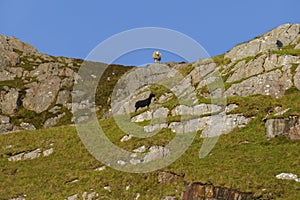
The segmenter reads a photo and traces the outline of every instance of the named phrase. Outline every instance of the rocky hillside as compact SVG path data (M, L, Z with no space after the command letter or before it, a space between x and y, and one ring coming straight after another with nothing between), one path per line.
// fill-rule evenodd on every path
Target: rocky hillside
M71 97L74 83L80 78L77 72L83 60L63 57L56 57L38 52L36 48L29 44L21 41L13 37L8 37L0 35L0 97L0 133L18 130L32 130L38 128L46 128L59 125L70 124L72 121L71 107L72 109ZM117 65L111 65L105 72L102 78L101 83L98 88L96 103L101 113L107 110L107 100L118 77L130 69L132 67L125 67ZM101 63L94 63L100 67L106 67ZM78 102L78 107L86 102Z
M299 159L300 145L300 24L285 24L251 40L238 45L224 54L192 63L155 63L141 69L116 65L109 66L99 82L96 95L96 108L99 121L108 138L119 147L132 152L130 162L118 160L117 165L124 168L166 158L173 152L168 143L179 134L194 134L194 140L184 154L169 166L153 172L141 174L131 174L119 171L98 162L84 147L74 127L70 126L59 126L82 121L72 115L71 108L80 113L83 120L89 117L86 110L90 103L85 98L84 91L74 90L73 86L82 80L78 70L83 60L51 56L38 52L34 47L15 38L0 35L0 112L0 133L14 132L0 135L0 199L159 199L210 199L300 199L298 173L300 177ZM123 130L111 115L125 116L124 123L134 124L125 128L133 133L137 127L150 134L156 131L156 135L148 138L138 138ZM199 160L199 149L206 140L215 136L221 136L211 152L201 152ZM142 108L135 112L135 102L148 97L151 92L156 96L149 108ZM99 67L105 67L104 63L87 63ZM113 91L115 86L120 89ZM77 100L72 102L71 97Z

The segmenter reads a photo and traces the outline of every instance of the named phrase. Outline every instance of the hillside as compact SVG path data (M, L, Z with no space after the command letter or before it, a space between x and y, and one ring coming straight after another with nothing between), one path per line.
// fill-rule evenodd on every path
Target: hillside
M114 65L109 65L100 78L99 83L96 87L95 102L89 101L88 92L79 90L77 86L84 78L79 70L84 64L91 67L105 68L107 64L87 62L77 59L50 56L39 52L32 46L15 38L0 35L0 134L0 199L161 199L286 199L300 199L300 180L282 180L275 177L281 173L290 173L300 176L300 103L300 24L285 24L274 29L247 42L239 44L225 54L192 63L154 63L143 69ZM101 126L107 138L115 145L134 154L130 154L130 162L123 161L115 151L105 152L99 155L102 159L119 160L114 164L107 166L97 160L83 141L82 133L77 133L81 126L91 121L95 109L98 122ZM148 163L166 159L176 151L169 145L174 140L180 145L187 138L191 139L186 151L171 164L146 173L133 173L123 172L138 166L143 166L138 170L145 170ZM151 92L156 96L149 108L143 108L134 113L134 105L138 100L147 98ZM144 138L134 137L135 133L142 130L148 137ZM200 150L202 146L214 144L208 152ZM69 125L76 123L77 128Z

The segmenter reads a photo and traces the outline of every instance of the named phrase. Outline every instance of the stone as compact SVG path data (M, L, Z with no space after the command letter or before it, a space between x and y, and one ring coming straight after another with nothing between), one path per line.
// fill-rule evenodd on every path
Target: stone
M163 118L163 119L167 118L169 111L169 109L164 107L161 107L157 109L153 112L153 114L152 118L154 119L159 118Z
M195 87L192 85L191 76L187 76L183 79L181 80L176 82L177 84L173 86L170 90L172 91L179 101L180 102L185 102L185 104L192 105L198 102L198 99L195 92Z
M265 124L267 138L273 138L279 135L283 135L290 139L300 139L300 120L298 116L290 116L289 118L285 119L268 119Z
M221 106L216 105L212 104L198 104L194 106L193 107L184 105L179 105L174 108L171 112L172 116L189 115L193 115L198 116L203 115L210 114L218 112L222 110Z
M25 160L30 159L34 159L40 157L41 153L42 153L42 149L40 148L37 149L32 151L24 154L23 160L24 159Z
M214 72L216 71L216 67L217 69L216 63L214 63L212 59L205 59L199 61L194 64L195 68L193 69L189 75L191 78L191 83L192 85L196 85L198 83L202 80L208 77Z
M9 199L10 200L26 200L25 196L26 198L26 195L22 195L24 196L20 196Z
M191 115L193 112L193 108L189 106L183 105L179 105L175 107L171 112L172 116L187 115Z
M9 88L11 89L7 89L5 93L3 90L0 94L0 107L3 114L11 115L15 113L18 107L17 104L17 100L19 96L18 90L14 88Z
M238 105L236 104L230 104L226 106L225 111L227 113L231 112L232 111L238 107Z
M37 77L40 82L42 80L45 79L41 77L54 76L58 76L59 74L59 67L62 66L58 63L48 62L50 63L42 63L34 70L30 72L30 77ZM42 76L42 75L46 75L47 76Z
M70 99L71 93L70 91L66 90L61 90L63 91L59 91L57 98L56 104L59 104L66 105Z
M26 109L34 111L38 113L40 113L48 109L48 108L54 101L56 97L59 90L60 82L60 78L56 76L50 76L44 81L39 83L35 82L28 84L27 87L30 88L26 90L26 94L23 100L23 105Z
M164 123L160 124L155 124L144 126L144 131L147 132L147 133L161 130L163 128L167 128L168 126L168 124Z
M138 200L140 197L141 196L140 193L137 193L135 199L136 200Z
M294 80L294 84L297 89L300 90L300 63L296 69L296 72L293 79Z
M161 95L158 100L158 103L161 104L162 104L172 99L173 98L173 94L171 93L166 93L162 95Z
M75 195L72 195L68 197L67 196L67 200L78 200L78 194L73 194Z
M134 136L130 134L127 135L123 136L120 141L123 142L125 142L129 140Z
M280 65L278 65L278 55L276 54L269 54L271 55L267 56L264 62L263 66L265 70L265 71L269 71Z
M54 151L54 148L51 148L43 151L43 156L46 157L50 156Z
M99 199L97 197L100 195L96 192L92 192L88 193L89 192L83 192L82 196L82 200L94 200L95 198Z
M143 162L145 163L160 159L161 159L168 156L169 154L170 156L170 150L168 148L160 146L153 146L149 148L149 151L144 158Z
M1 40L0 43L0 59L1 57L0 65L0 69L4 69L3 70L7 68L7 67L11 67L15 66L20 62L20 58L18 54L12 51L11 52L9 48L7 49L5 49L1 48Z
M56 106L52 107L52 108L47 111L54 114L55 114L59 112L60 112L61 108L60 106Z
M263 65L265 61L266 55L262 55L261 57L255 58L239 68L237 68L233 74L225 81L227 82L233 82L249 77L262 73L264 70Z
M274 116L279 116L284 114L290 110L292 108L287 108L287 109L280 111L274 114Z
M293 78L287 73L289 72L281 72L281 70L277 69L277 70L249 78L245 80L240 83L238 83L231 85L229 89L226 90L225 95L226 96L246 96L258 94L267 95L278 98L283 96L285 91L286 90L288 89L292 86L291 82L291 78Z
M74 83L73 84L74 80L74 79L70 77L66 77L68 78L64 78L61 82L61 84L60 88L70 88L71 89L72 88Z
M126 162L122 160L118 160L117 163L118 164L122 166L126 164Z
M275 67L282 66L287 66L293 63L298 63L298 64L300 63L299 56L287 55L282 55L278 57L277 65L273 66Z
M7 40L5 36L0 34L0 69L6 69L6 67L10 65L9 60L7 58L7 52L9 52L13 50L11 47L11 46L8 45Z
M161 184L169 184L179 179L180 178L182 177L178 175L170 172L159 172L158 175L158 182Z
M231 50L225 54L225 58L229 58L233 61L234 61L251 56L255 56L256 55L260 52L264 52L270 50L277 49L276 41L278 40L282 42L284 47L285 46L292 44L296 44L298 39L300 38L299 30L300 28L300 24L285 24L275 28L267 33L260 36L248 42L243 43L239 45L238 45Z
M5 70L1 70L0 73L0 81L5 81L14 80L15 76L15 75Z
M8 124L10 122L10 118L7 116L0 115L0 124Z
M111 192L111 187L109 186L104 186L104 189L108 191L109 192Z
M178 199L174 196L167 196L161 199L162 200L176 200Z
M177 133L187 133L196 131L201 130L203 130L206 126L206 122L207 124L208 117L205 117L201 118L197 118L186 121L178 122L172 122L170 123L168 129L169 127L171 131Z
M33 54L37 52L37 49L31 45L25 42L23 42L18 39L14 37L7 37L8 44L14 49L16 49L23 52L23 54Z
M172 132L179 133L185 133L203 130L202 133L201 137L211 137L218 136L222 134L227 134L237 127L243 127L247 125L250 121L250 119L245 117L241 114L233 114L227 115L217 114L219 115L214 115L210 116L197 118L185 121L179 122L171 122L168 127Z
M133 150L133 152L138 153L142 153L146 151L146 149L145 145L142 146L137 148Z
M300 182L300 178L297 177L297 175L290 173L281 173L277 175L276 176L277 179L289 180L293 180L297 182Z
M161 107L155 110L149 110L138 115L131 118L131 122L141 122L157 118L160 118L165 119L167 116L169 112L168 108Z
M198 104L193 107L193 115L199 116L202 115L213 114L221 111L222 109L222 107L218 105L212 104Z
M25 122L21 122L20 125L21 129L26 130L36 130L35 126L29 123Z
M59 71L59 76L68 77L72 77L72 79L75 75L75 73L72 69L68 68L64 68Z
M190 183L187 185L182 193L181 199L183 200L198 199L215 200L220 199L228 199L237 200L252 199L253 194L251 193L243 192L230 188L222 187L218 187L211 184L205 184L198 182L194 182L196 183Z
M219 136L223 134L227 134L231 132L234 128L240 128L245 126L249 123L251 119L249 118L244 117L243 114L233 114L225 115L224 113L220 113L220 114L207 117L206 120L206 125L203 129L202 132L201 137L205 138L208 137L214 137Z
M103 166L96 168L95 171L102 171L106 169L106 166Z
M141 122L149 120L153 119L152 118L152 112L148 110L148 111L142 113L138 115L131 118L131 122Z
M142 160L133 158L134 159L130 159L130 163L133 165L136 165L143 162Z
M23 74L24 69L20 67L11 67L6 69L14 75L12 76L18 77L16 78L21 78Z
M47 119L44 123L43 126L43 128L47 128L55 126L58 122L59 124L59 120L65 116L67 114L63 113L61 114L60 114L52 118Z
M13 162L23 160L23 158L25 154L24 152L17 154L8 158L8 161L12 161Z
M0 124L0 133L6 133L12 131L13 131L14 127L12 124L8 123L9 124Z
M125 189L127 192L130 188L130 185L127 185Z

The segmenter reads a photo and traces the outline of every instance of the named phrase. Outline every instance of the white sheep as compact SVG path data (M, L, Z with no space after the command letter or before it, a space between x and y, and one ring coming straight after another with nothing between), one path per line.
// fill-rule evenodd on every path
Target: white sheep
M152 55L152 56L154 60L154 62L159 62L161 60L162 54L158 51L154 51Z

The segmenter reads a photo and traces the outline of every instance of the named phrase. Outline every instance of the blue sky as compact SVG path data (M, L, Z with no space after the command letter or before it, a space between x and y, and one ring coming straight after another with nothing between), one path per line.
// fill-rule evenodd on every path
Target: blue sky
M120 0L99 1L93 0L80 1L70 0L0 0L0 33L9 36L14 36L33 45L40 51L52 55L80 58L84 58L100 43L113 35L133 28L150 27L162 27L178 31L192 38L204 47L211 56L225 53L238 43L249 40L279 25L286 23L300 23L300 0L227 0L209 0L205 1L197 0L178 1L174 0L151 1L133 0L124 1ZM132 52L119 58L114 62L126 65L139 65L152 61L149 50ZM163 61L179 61L183 59L171 54L164 54Z

